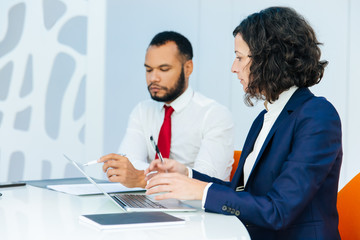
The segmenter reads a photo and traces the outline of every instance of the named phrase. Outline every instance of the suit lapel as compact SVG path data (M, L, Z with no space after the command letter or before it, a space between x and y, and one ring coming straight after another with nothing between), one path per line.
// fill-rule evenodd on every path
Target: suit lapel
M253 124L250 129L243 147L241 155L239 160L238 167L234 175L233 179L231 183L232 188L236 189L235 188L241 185L243 185L243 169L244 163L246 159L251 152L258 135L262 127L264 118L264 114L266 113L266 110L263 110L258 116L255 120Z
M276 120L269 133L265 140L263 145L258 155L254 165L250 174L248 182L252 176L252 173L256 167L256 166L259 162L263 153L271 139L276 131L282 124L287 122L286 120L288 119L292 112L300 106L306 101L313 96L313 95L308 88L300 88L295 91L295 92L291 97L288 102L285 106ZM251 143L251 149L253 149L254 143L259 133L258 131L255 136L255 140ZM261 123L260 129L259 132L261 130L262 125ZM242 160L245 161L246 158Z

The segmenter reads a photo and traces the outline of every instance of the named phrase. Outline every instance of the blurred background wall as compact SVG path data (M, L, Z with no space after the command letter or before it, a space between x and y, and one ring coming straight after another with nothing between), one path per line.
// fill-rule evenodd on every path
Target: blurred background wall
M180 1L158 0L110 0L104 1L86 0L40 0L34 1L0 0L0 181L23 180L80 176L63 158L63 152L81 163L96 158L104 154L117 151L126 128L129 114L136 103L149 97L145 84L144 58L146 49L152 37L160 31L173 30L182 33L192 42L194 51L194 71L190 78L190 85L195 89L227 106L232 112L236 126L235 149L241 149L252 121L263 108L262 102L251 108L244 105L242 86L230 69L234 56L232 31L247 15L267 7L277 5L292 7L306 18L315 30L322 45L322 58L330 61L321 84L311 88L315 94L324 96L334 104L342 119L344 156L340 182L340 188L360 170L358 153L360 129L358 123L360 116L357 93L360 88L360 70L359 66L360 45L359 14L360 2L354 0L340 1L333 0L305 1L285 0L252 1L234 0L184 0ZM95 177L103 177L100 166L93 166L87 170Z

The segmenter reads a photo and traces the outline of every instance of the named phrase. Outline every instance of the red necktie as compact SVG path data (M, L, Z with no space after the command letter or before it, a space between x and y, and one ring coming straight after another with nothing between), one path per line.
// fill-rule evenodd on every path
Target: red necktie
M169 158L171 141L171 114L173 113L174 109L170 106L168 106L164 105L165 111L165 113L164 120L159 133L158 143L158 147L160 152L164 159L165 158ZM158 158L157 153L155 157L156 158Z

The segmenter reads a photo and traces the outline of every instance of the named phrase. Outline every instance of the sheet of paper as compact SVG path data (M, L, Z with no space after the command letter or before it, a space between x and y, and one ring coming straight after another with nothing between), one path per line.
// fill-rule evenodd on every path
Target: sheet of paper
M92 184L66 184L62 185L48 185L47 188L57 191L66 193L74 195L86 195L97 194L101 194L101 191L96 188L97 187ZM118 192L129 192L144 191L144 189L142 188L128 188L119 183L99 183L100 187L109 193Z

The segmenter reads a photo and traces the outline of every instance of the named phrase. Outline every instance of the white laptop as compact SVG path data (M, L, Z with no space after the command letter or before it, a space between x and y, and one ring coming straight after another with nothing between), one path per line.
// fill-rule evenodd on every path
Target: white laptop
M150 196L142 194L123 194L125 193L118 194L112 193L108 193L101 188L76 162L68 157L64 153L64 157L78 169L91 183L95 186L107 197L114 203L118 206L127 211L132 212L164 211L196 211L196 209L186 204L181 201L174 199L160 200L158 201Z

